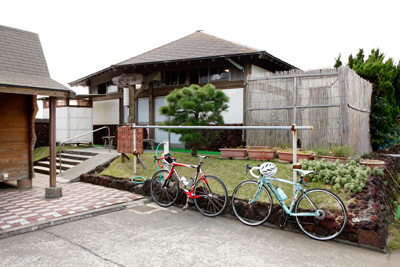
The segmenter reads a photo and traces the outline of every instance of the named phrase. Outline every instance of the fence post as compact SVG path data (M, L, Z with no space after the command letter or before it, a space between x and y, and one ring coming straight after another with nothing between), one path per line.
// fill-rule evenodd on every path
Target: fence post
M293 138L292 142L293 150L293 161L292 165L293 177L293 182L296 183L297 181L297 174L295 169L294 166L297 165L297 131L295 128L296 124L293 124L291 129L293 133ZM296 185L293 185L293 196L295 193L296 189Z
M136 151L136 128L134 128L133 131L133 145L134 151L135 153ZM136 155L134 152L133 156L134 164L134 175L136 175L136 167L137 167L136 165L137 161L136 163L137 160ZM133 125L134 126L136 126L135 122Z

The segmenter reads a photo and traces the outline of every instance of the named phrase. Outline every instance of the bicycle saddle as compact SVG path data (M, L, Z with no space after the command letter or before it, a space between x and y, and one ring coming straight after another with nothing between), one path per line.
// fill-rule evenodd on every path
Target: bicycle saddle
M314 171L307 170L295 169L298 173L300 173L301 176L304 177L309 174L313 173Z
M202 159L205 159L210 157L211 156L207 156L195 155L198 157Z

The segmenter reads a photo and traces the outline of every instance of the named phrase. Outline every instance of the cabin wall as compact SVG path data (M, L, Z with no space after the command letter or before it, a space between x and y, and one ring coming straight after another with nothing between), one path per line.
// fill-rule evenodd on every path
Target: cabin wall
M38 108L34 106L35 96L18 94L0 93L0 177L0 181L4 181L4 174L8 174L8 180L13 180L30 179L33 175L31 168L32 168L32 151L35 140L35 137L33 127L33 119Z

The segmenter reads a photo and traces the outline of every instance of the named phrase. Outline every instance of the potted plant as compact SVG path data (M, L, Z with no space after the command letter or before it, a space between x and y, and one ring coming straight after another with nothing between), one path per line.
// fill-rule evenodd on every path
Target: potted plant
M264 146L265 147L259 146L248 146L247 149L247 153L250 159L261 160L269 160L275 158L276 153L276 149L274 149L270 147Z
M284 148L286 149L282 149L278 150L278 152L279 160L283 162L293 162L293 149L291 148ZM313 156L311 151L307 151L297 150L297 161L301 159L305 159L308 160L312 159Z
M242 145L236 148L221 148L219 149L221 153L221 158L228 158L241 159L245 159L246 157L246 150Z
M376 167L380 169L384 169L385 165L385 163L384 161L369 159L360 159L360 164L370 167L372 169L374 169Z
M350 156L355 155L355 150L351 148L346 145L342 146L330 147L330 149L326 149L320 148L313 149L313 151L316 155L318 159L316 160L324 159L327 161L336 162L334 161L339 160L345 164L348 162Z

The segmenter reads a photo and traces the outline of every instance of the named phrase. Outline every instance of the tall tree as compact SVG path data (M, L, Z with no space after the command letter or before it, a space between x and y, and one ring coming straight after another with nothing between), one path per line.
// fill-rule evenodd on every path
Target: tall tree
M180 89L176 89L167 96L167 105L163 106L159 109L160 113L167 116L167 120L163 123L164 125L193 126L224 125L224 121L221 112L228 110L228 98L222 91L218 90L211 84L208 84L203 87L196 85L192 85ZM202 146L207 145L218 137L219 133L216 131L212 131L202 132L197 129L166 129L166 131L178 134L181 134L180 141L183 142L191 148L193 156L197 155L197 150Z
M374 150L376 150L399 141L400 135L400 128L396 120L396 116L400 114L400 64L395 65L394 61L390 58L385 61L385 55L378 49L372 49L371 53L365 61L364 49L360 49L354 58L351 54L348 59L348 66L354 70L359 75L373 84L373 89L371 103L370 126L371 138L371 142Z

